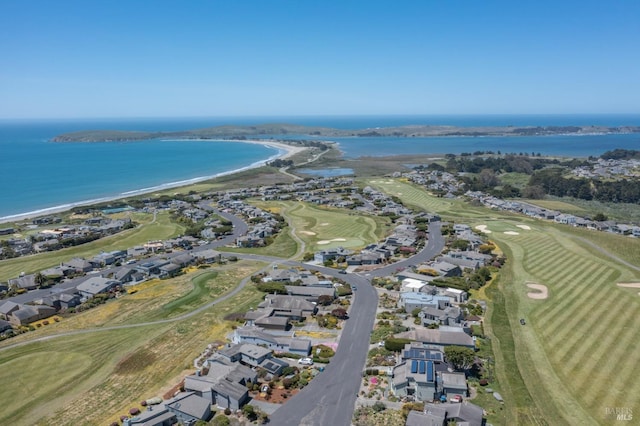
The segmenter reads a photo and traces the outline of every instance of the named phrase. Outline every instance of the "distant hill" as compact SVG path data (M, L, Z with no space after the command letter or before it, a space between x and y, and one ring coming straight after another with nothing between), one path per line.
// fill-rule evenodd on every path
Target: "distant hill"
M118 131L110 130L89 130L62 134L53 138L53 142L77 142L130 141L150 139L164 139L169 138L182 139L240 139L250 137L259 137L271 135L291 135L333 137L424 137L447 136L525 136L567 134L575 135L621 133L640 133L640 126L609 127L599 126L588 126L508 127L470 127L415 125L407 126L350 130L274 123L251 126L226 125L185 131L161 132Z

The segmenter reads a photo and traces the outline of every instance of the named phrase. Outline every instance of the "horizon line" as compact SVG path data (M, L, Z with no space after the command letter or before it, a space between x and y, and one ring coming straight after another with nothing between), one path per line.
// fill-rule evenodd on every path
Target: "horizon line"
M475 117L498 116L615 116L640 116L640 112L578 112L574 113L392 113L360 114L274 114L256 115L252 114L242 115L177 115L173 116L169 115L147 116L103 116L81 117L0 117L0 121L50 121L57 120L61 121L80 120L151 120L174 119L219 119L223 118L238 119L244 118L248 119L253 118L335 118L374 117Z

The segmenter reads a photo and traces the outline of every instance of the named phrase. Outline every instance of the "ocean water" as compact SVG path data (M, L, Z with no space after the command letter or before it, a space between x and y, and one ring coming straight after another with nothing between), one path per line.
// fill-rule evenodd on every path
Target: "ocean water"
M212 141L150 141L91 143L54 143L50 141L56 135L77 130L106 129L162 131L185 130L227 124L256 124L277 122L351 129L383 127L416 124L467 126L605 125L609 126L640 125L640 115L520 115L446 116L287 117L231 117L163 119L45 120L0 120L0 218L106 198L111 198L217 175L261 163L280 153L273 148L252 144ZM540 153L544 155L581 156L597 155L614 148L640 149L640 135L608 135L520 137L375 138L334 138L346 157L433 153L437 154L485 151Z

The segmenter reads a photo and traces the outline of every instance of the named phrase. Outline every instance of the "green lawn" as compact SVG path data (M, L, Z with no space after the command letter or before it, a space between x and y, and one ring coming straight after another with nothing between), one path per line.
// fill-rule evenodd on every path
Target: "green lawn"
M359 249L382 238L389 231L389 222L387 218L378 217L360 214L349 210L322 207L307 203L295 202L275 202L273 203L259 203L260 208L274 209L287 218L296 237L305 243L305 251L310 252L337 247L343 247L351 249Z
M640 327L634 325L640 314L640 297L637 289L623 289L616 286L619 281L640 281L640 273L624 266L588 246L580 237L594 242L619 257L638 264L640 251L636 240L605 233L595 233L482 208L465 207L457 202L438 199L416 187L402 182L388 181L375 184L411 204L442 214L449 219L468 223L473 226L484 225L493 233L485 234L502 249L509 259L498 280L485 292L491 299L486 332L491 338L496 361L495 366L499 384L505 398L505 421L494 416L495 423L512 424L610 424L613 419L605 413L607 408L616 407L634 408L640 394L640 383L631 372L640 361ZM527 281L547 285L550 295L547 300L535 300L528 297ZM519 324L520 317L527 320L525 327ZM523 229L522 225L530 226L530 230Z
M0 351L0 379L4 385L0 390L0 397L4 401L0 416L0 424L23 425L104 425L116 420L131 407L137 407L140 400L160 395L168 389L166 385L175 385L192 367L193 359L212 341L223 339L233 325L222 318L232 312L246 311L251 306L255 307L265 295L252 286L248 286L226 302L218 304L191 318L171 323L106 331L98 331L57 338ZM218 277L206 272L195 277L191 293L184 296L174 308L200 305L213 296L215 284L224 280L239 282L240 278L254 272L264 265L255 263L238 268L220 269ZM154 310L161 311L160 316L166 316L165 304L146 305L141 298L140 308L147 311L140 313L138 319L145 320L155 316ZM121 310L122 298L81 314L102 317L101 311ZM152 299L158 295L158 288L152 286L135 294L144 298L146 291ZM37 337L50 330L39 330L28 334ZM60 326L74 320L65 318L62 322L48 327ZM161 284L172 284L170 279Z
M163 212L158 214L155 222L151 222L153 215L145 215L146 223L134 229L129 230L82 245L55 251L0 261L0 281L5 281L18 276L21 272L32 273L57 265L74 257L91 257L103 251L110 251L128 248L145 243L150 240L167 239L177 236L184 231L183 227L171 221L168 213Z

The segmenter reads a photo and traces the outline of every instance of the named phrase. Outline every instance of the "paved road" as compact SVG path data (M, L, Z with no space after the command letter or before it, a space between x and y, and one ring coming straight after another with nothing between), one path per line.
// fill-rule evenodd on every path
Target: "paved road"
M341 335L337 352L324 372L320 373L309 385L291 399L271 416L271 423L280 426L326 426L350 426L370 342L370 332L373 328L377 304L377 291L372 287L368 278L356 274L336 275L336 270L321 267L317 267L321 272L339 277L358 288L354 293L354 298L350 311L350 317L347 321ZM398 269L429 260L438 255L444 246L440 223L434 223L429 226L429 241L422 250L410 259L381 268L371 272L370 276L383 276L390 275ZM281 262L293 266L298 262Z
M357 286L350 312L350 319L346 322L340 338L338 349L325 371L321 373L305 388L291 399L271 416L271 424L280 426L317 425L328 425L337 426L350 424L358 391L362 377L362 372L369 346L370 331L373 327L377 305L377 294L366 278L353 274L343 275L345 281Z

